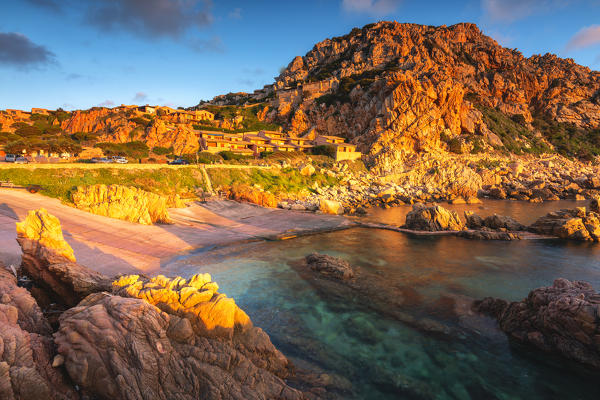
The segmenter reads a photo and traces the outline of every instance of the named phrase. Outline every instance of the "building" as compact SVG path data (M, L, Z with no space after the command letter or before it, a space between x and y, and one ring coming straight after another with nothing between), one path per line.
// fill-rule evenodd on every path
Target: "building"
M339 144L344 143L344 139L340 137L334 136L320 135L316 137L314 141L313 140L315 146L316 145Z
M32 114L36 114L49 115L49 111L47 109L39 108L32 108L31 111Z
M156 112L156 108L148 105L144 105L146 106L142 106L138 107L138 111L139 111L146 114L155 114Z
M291 137L287 137L289 138L286 138L286 144L293 145L296 149L296 151L308 152L313 146L312 144L312 140L311 140L307 138Z

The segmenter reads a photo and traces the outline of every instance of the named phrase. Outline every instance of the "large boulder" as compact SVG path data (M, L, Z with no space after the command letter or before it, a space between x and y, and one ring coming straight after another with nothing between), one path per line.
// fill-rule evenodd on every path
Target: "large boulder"
M528 228L531 231L539 234L555 236L565 239L584 241L600 241L600 215L592 211L587 213L585 206L573 209L564 209L559 211L551 212L540 218Z
M326 277L341 280L348 280L354 278L354 270L347 261L327 255L315 253L313 253L305 257L306 264L313 270Z
M91 270L77 263L72 248L64 239L59 220L43 209L30 211L24 221L17 223L17 240L21 247L23 253L21 267L24 273L37 285L44 289L51 301L67 306L74 306L82 299L93 292L110 289L110 282L106 276Z
M289 374L289 362L272 344L267 334L259 328L253 326L249 318L232 300L217 292L217 285L211 281L209 275L198 275L186 280L182 278L168 279L160 276L153 279L142 278L136 275L123 277L113 283L116 295L100 293L90 295L76 307L63 313L60 319L60 328L55 337L59 352L64 358L65 366L73 382L102 399L220 399L304 399L303 394L287 385L283 379Z
M0 267L0 398L10 400L74 400L80 398L77 392L69 383L62 370L52 367L55 351L51 335L51 328L34 299L27 290L18 286L16 277L2 265Z
M464 214L466 221L466 226L470 229L481 229L486 228L492 230L515 231L525 231L527 227L520 223L510 216L504 216L495 214L484 218L470 211L465 211Z
M590 284L586 282L556 279L551 287L544 287L536 289L530 292L527 298L519 302L509 303L500 299L487 298L474 304L475 310L491 316L497 319L500 327L509 337L523 343L529 344L541 350L559 355L596 369L600 369L600 342L598 332L600 332L600 294L594 290Z
M459 231L464 229L464 224L460 219L457 213L446 209L438 205L428 207L418 202L407 215L404 227L408 229L420 231Z
M76 207L95 214L147 225L157 222L162 223L170 223L169 213L167 209L170 205L181 206L181 200L176 196L163 196L133 187L118 185L109 185L97 184L89 186L79 186L76 191L72 193L72 200Z
M339 202L334 200L321 199L319 203L319 210L324 213L327 214L340 215L344 213L344 209L343 205Z
M227 196L230 199L238 201L243 201L269 208L277 208L277 198L273 193L251 186L244 184L236 184L229 188Z

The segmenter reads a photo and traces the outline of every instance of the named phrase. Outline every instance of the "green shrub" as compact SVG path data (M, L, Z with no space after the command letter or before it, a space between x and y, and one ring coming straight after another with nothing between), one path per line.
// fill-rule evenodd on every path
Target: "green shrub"
M94 147L101 148L106 155L111 156L115 156L115 155L128 157L137 159L147 157L149 153L149 149L145 143L140 141L131 141L133 142L121 143L111 143L103 142L94 144Z
M173 153L173 148L172 146L170 147L169 148L156 146L152 150L153 153L157 155L165 155Z
M336 149L334 146L330 145L317 145L319 146L315 146L311 149L311 153L317 155L324 155L330 157L334 159L336 158Z

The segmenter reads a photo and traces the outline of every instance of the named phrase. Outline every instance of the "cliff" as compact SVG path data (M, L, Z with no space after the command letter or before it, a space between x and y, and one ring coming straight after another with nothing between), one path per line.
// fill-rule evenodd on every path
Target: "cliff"
M354 29L346 36L323 40L303 57L297 56L276 79L274 90L276 110L268 114L271 120L285 123L294 133L303 133L312 128L320 133L343 136L359 145L360 150L367 152L373 165L383 171L391 170L408 156L418 153L488 151L497 148L517 153L536 153L553 150L576 153L586 146L596 156L600 150L597 140L600 124L600 73L550 54L526 58L519 51L502 47L481 32L476 25L467 23L438 27L390 22L380 22ZM555 132L569 130L568 142L582 141L584 146L563 146Z

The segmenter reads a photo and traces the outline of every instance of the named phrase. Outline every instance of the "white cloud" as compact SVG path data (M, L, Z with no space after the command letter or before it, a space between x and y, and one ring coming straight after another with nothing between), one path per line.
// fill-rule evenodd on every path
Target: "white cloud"
M365 13L378 16L382 16L387 15L397 10L402 0L342 0L342 7L346 12L359 13Z
M579 31L570 39L565 48L567 51L576 50L589 47L600 44L600 25L593 25L583 28Z
M570 0L481 0L481 6L484 12L484 16L492 22L500 22L509 23L529 16L535 14L543 13L568 4Z
M133 100L134 103L137 103L142 102L148 99L148 97L146 93L142 92L137 92L134 97Z
M114 101L110 100L105 100L105 101L99 104L98 105L98 106L103 107L110 107L115 105Z

